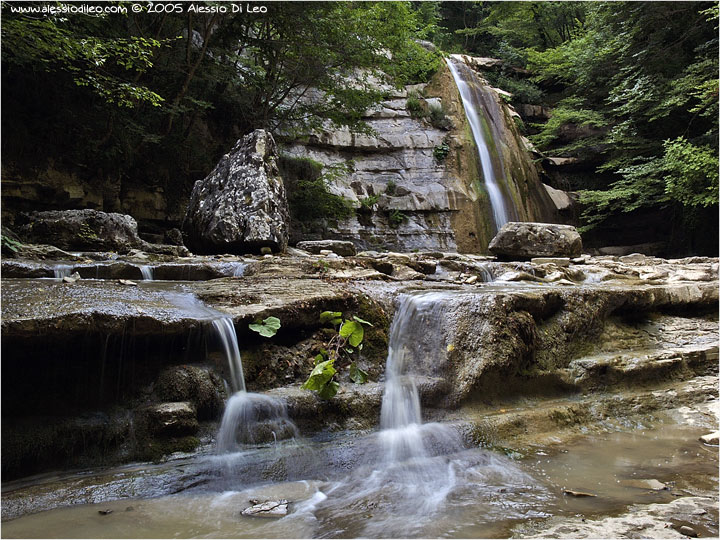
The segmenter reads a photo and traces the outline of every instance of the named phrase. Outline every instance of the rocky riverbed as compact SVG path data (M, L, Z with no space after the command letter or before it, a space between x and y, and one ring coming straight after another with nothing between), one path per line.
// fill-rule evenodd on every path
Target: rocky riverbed
M353 469L358 449L349 442L376 430L384 387L389 328L399 297L434 292L436 301L422 361L415 368L425 419L451 423L468 445L525 459L537 451L558 457L564 448L602 434L631 433L663 423L695 425L686 443L704 449L698 436L717 430L718 260L698 257L670 260L647 256L546 258L501 263L493 257L439 252L395 253L363 252L345 258L329 249L315 255L291 248L286 255L181 257L135 251L125 255L91 252L60 253L35 246L29 253L50 253L51 258L21 257L2 261L3 411L3 476L8 480L59 468L98 467L140 460L167 461L167 466L142 467L123 477L147 488L129 491L124 480L101 479L93 487L65 481L10 485L3 497L3 520L72 502L97 502L183 491L211 472L194 461L211 452L218 421L227 393L222 383L228 368L211 334L209 321L228 316L236 330L248 388L282 399L304 436L334 441L322 451L342 470ZM650 506L635 498L601 511L592 523L575 522L567 515L540 521L516 534L597 535L602 531L626 534L639 523L658 525L671 513L705 516L694 524L695 532L717 531L717 517L706 501L715 478L690 484L681 496L689 500L653 501ZM369 375L369 383L355 385L341 368L339 393L329 401L299 387L312 369L313 358L329 341L318 314L329 309L370 321L359 363ZM293 474L273 458L249 476L247 464L241 466L246 481L263 478L283 481L324 476L306 464ZM269 340L249 330L248 325L271 316L281 319L281 330ZM717 462L716 450L702 451L698 463ZM187 461L195 473L176 475L175 467ZM141 280L140 266L151 267L155 280ZM663 534L682 534L677 527L663 528ZM510 534L516 520L497 533ZM156 473L168 487L157 488Z

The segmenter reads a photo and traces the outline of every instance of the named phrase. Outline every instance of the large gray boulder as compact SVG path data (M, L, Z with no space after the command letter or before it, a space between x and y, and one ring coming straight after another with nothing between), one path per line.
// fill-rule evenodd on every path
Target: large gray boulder
M526 222L507 222L489 244L489 251L500 258L515 260L525 260L537 257L578 257L582 251L582 243L581 238L575 227L568 225Z
M289 214L284 186L277 167L277 149L273 137L265 130L256 130L238 141L229 153L225 155L206 178L195 183L183 225L187 245L197 254L258 252L264 247L269 247L274 251L284 251L287 246Z
M25 242L49 244L63 250L80 251L113 251L124 254L135 248L144 247L145 243L139 238L135 219L127 215L86 209L84 210L69 210L34 212L29 215L29 222L21 228L20 232Z

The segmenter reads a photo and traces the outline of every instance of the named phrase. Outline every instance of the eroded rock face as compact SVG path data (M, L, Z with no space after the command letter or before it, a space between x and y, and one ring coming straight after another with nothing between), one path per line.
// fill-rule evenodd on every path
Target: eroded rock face
M271 135L264 130L256 130L237 142L231 151L223 157L216 167L206 178L195 183L183 225L188 245L196 253L234 253L259 252L264 246L276 251L284 251L288 241L288 211L284 185L276 164L276 145Z
M85 210L71 210L34 212L29 216L30 222L21 228L21 234L26 241L50 244L64 250L114 251L120 253L128 253L131 249L140 247L145 243L138 237L137 223L131 216L115 213L108 213L87 209Z
M313 254L320 254L322 250L329 250L338 255L343 256L352 256L356 254L356 250L354 244L348 241L328 240L321 240L317 241L305 241L297 243L297 248Z
M490 243L489 250L499 257L514 260L523 260L538 257L578 257L582 251L582 240L574 226L542 223L509 222L504 225Z

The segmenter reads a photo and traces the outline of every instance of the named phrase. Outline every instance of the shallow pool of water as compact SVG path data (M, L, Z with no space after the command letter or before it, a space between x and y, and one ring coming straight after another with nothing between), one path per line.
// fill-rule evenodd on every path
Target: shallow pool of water
M700 491L715 491L718 485L718 448L705 446L697 440L706 428L665 423L641 431L609 433L584 437L566 446L536 447L522 458L511 459L497 452L477 448L460 450L439 440L425 458L391 464L383 463L378 435L344 434L328 441L292 441L223 456L201 455L161 465L127 467L117 470L7 486L3 493L3 519L12 513L12 502L25 501L27 511L39 510L43 505L31 502L45 500L46 507L66 501L91 500L96 504L79 504L25 515L2 523L3 538L129 538L276 537L280 538L343 537L508 537L515 526L540 522L551 516L585 516L589 518L622 513L629 505L662 502ZM289 514L282 518L242 517L251 500L290 500ZM562 494L565 489L590 493L595 497L575 497ZM433 432L432 423L422 427ZM668 489L656 489L661 482Z

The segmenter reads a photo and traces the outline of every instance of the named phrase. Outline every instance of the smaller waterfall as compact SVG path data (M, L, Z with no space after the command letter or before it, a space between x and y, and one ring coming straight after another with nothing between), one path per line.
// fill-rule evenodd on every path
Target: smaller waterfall
M56 264L53 268L55 278L61 279L64 277L69 277L74 266L63 264Z
M442 334L436 326L440 319L438 310L442 308L442 300L447 294L434 292L403 297L391 325L385 388L381 407L380 436L386 462L393 463L429 457L429 446L448 443L457 449L461 446L456 434L449 427L436 424L423 424L419 394L416 383L416 376L432 374L432 365L443 350Z
M212 319L212 325L220 341L230 372L230 383L233 394L227 401L217 437L217 452L226 453L238 450L241 444L254 444L297 437L299 433L296 427L288 417L285 403L279 399L261 394L247 392L237 337L232 319L227 316Z
M481 164L485 184L490 201L495 226L498 231L506 223L511 220L510 213L507 208L497 177L502 175L502 171L496 171L492 161L488 140L483 127L484 117L482 109L483 100L477 77L467 65L449 58L445 60L452 74L462 99L464 109L473 134Z
M217 336L219 337L230 372L230 381L233 392L246 392L241 357L237 340L237 335L231 318L225 316L212 320L212 325L215 330Z
M138 267L142 275L143 280L150 281L154 280L153 279L153 270L154 270L152 266L143 265L139 265Z

